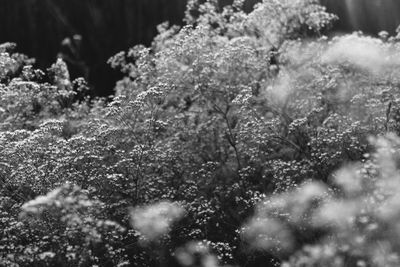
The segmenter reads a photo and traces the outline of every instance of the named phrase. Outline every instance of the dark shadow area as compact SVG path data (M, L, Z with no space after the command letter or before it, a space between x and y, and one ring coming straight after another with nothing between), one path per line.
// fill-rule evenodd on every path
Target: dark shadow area
M400 24L400 1L396 0L375 0L371 1L361 0L321 0L321 3L326 6L329 12L337 14L339 16L340 20L336 22L334 31L349 32L361 30L365 33L375 35L381 31L385 30L392 34L394 33L396 29Z
M186 4L186 0L115 0L111 1L97 0L0 0L0 43L12 41L18 44L18 51L22 52L37 59L37 68L47 68L54 62L59 52L68 53L71 58L69 65L72 76L85 76L81 66L84 61L89 70L88 77L96 95L109 95L119 74L114 72L106 63L109 57L136 44L142 44L149 45L156 32L156 26L165 21L169 21L173 24L181 24ZM71 41L74 35L82 36L81 44L79 48L79 58L71 53L67 47L61 44L64 39L69 36Z

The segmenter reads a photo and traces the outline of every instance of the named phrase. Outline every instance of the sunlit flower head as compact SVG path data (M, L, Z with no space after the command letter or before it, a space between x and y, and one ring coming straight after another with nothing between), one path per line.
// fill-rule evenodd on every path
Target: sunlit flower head
M179 219L184 215L184 209L180 205L166 201L155 204L132 208L130 212L131 223L133 227L141 233L146 239L150 240L154 240L161 236L169 231L172 224Z

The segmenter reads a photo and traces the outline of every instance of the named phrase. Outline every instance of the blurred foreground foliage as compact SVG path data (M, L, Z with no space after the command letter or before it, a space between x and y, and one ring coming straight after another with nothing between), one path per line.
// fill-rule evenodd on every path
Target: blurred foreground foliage
M248 13L241 11L242 0L221 8L215 0L188 2L185 27L161 25L151 47L137 46L114 56L108 63L125 74L115 87L115 95L111 100L89 97L84 79L71 80L65 63L61 58L45 72L32 68L32 59L15 52L15 44L8 43L0 46L0 229L0 265L9 266L346 266L399 266L399 172L400 90L400 45L397 38L381 33L381 40L356 34L328 39L322 35L336 18L313 0L265 0Z

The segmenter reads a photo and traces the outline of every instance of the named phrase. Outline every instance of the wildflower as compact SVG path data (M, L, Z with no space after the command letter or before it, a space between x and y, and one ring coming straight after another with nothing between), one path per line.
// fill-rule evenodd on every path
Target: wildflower
M184 214L184 210L179 204L173 203L166 201L164 201L156 204L133 208L130 212L131 223L133 227L139 231L146 239L152 241L158 238L162 235L167 233L170 229L171 225L176 221L180 219Z

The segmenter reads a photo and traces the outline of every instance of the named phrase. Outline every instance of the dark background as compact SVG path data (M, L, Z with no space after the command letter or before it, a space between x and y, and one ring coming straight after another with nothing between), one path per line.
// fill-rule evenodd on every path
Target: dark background
M37 67L44 69L50 66L55 60L58 54L63 48L61 44L64 38L78 34L82 36L82 46L80 59L76 59L85 62L89 69L89 79L96 95L107 95L111 93L115 82L119 77L119 73L113 71L106 62L111 56L120 51L140 43L149 45L157 32L156 26L165 21L169 21L173 24L181 24L184 15L186 0L0 0L0 43L11 41L17 43L19 51L37 59ZM78 76L83 75L81 68L74 66L70 66L72 76Z
M172 24L182 24L186 4L186 0L0 0L0 43L10 41L18 43L19 51L37 59L37 67L45 69L53 63L60 51L69 52L60 44L66 38L78 34L82 36L80 55L72 59L80 63L85 63L85 69L89 71L87 77L94 89L94 94L104 96L112 93L112 89L119 75L106 64L108 58L118 52L139 43L149 45L156 33L156 25L168 20ZM345 32L356 30L362 30L368 33L374 34L384 29L393 32L400 22L400 0L322 0L329 10L339 15L341 19L335 26L335 30ZM78 64L70 63L71 75L76 77L84 75L83 67ZM249 0L251 5L257 0Z
M381 31L385 30L393 34L400 23L400 0L321 0L321 3L327 7L329 11L338 15L340 19L335 25L335 30L339 31L350 32L357 30L360 30L368 34L375 35Z

